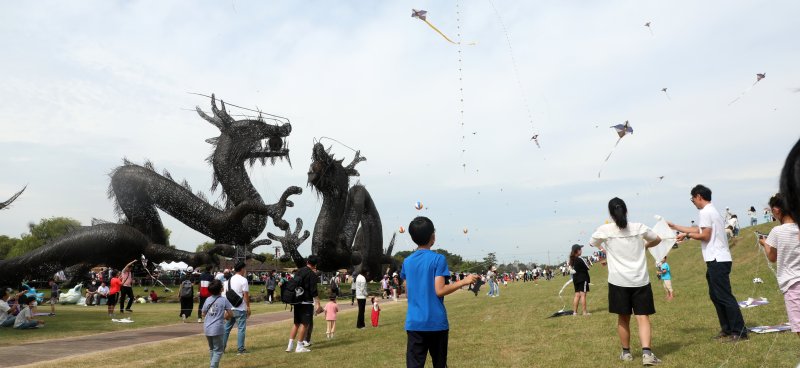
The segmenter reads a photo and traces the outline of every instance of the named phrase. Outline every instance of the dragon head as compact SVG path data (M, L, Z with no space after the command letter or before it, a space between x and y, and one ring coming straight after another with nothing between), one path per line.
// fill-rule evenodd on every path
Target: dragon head
M349 185L349 178L342 164L343 160L335 160L329 149L325 149L321 143L316 143L313 148L312 153L312 162L309 168L308 175L308 183L320 193L325 194L330 194L337 196L346 193Z
M276 160L289 159L289 149L284 139L291 133L291 124L287 123L279 124L267 124L262 118L254 119L234 120L225 109L225 103L221 100L221 109L217 108L215 97L212 93L211 108L214 116L208 116L198 106L196 109L199 115L204 119L217 127L222 134L218 137L208 139L207 142L216 145L215 151L210 159L214 164L237 164L248 162L252 166L257 160L265 165L268 158L273 165Z

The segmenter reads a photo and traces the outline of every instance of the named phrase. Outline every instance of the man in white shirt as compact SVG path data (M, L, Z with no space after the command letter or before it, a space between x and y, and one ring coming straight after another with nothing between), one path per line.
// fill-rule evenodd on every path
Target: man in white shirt
M235 265L234 270L235 274L231 277L229 281L223 283L224 289L223 295L227 295L228 289L232 290L243 299L238 306L234 306L232 310L233 315L230 319L226 321L225 328L225 332L223 340L223 350L227 345L227 341L230 333L235 323L238 328L237 338L238 348L238 355L247 354L245 347L246 323L246 319L250 317L251 312L249 296L249 286L246 276L246 266L244 262L240 262Z
M366 301L368 295L367 286L367 279L364 275L369 276L368 272L364 271L364 272L358 274L355 281L355 293L358 305L358 309L357 328L361 329L365 328L365 322L364 318Z
M94 296L95 298L94 305L99 305L102 299L107 299L110 290L108 286L103 282L101 282L100 287L98 287L97 291Z
M693 239L701 241L702 254L707 266L706 278L709 286L709 296L716 309L721 329L714 339L726 338L732 342L748 339L748 332L736 299L731 290L730 281L730 274L732 266L732 259L725 232L725 223L723 218L711 202L711 190L703 185L697 185L691 191L691 201L699 211L698 226L688 227L668 223L671 228L680 232L677 237L678 242L684 239Z

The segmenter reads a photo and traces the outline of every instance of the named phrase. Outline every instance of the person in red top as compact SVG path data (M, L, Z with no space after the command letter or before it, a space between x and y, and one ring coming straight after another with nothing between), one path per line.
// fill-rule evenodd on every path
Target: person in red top
M198 323L202 323L202 308L204 304L206 299L212 295L208 289L209 283L215 279L211 274L208 269L205 269L203 273L200 276L200 289L199 293L198 316Z
M107 300L108 312L110 317L115 316L113 314L121 288L122 283L120 278L117 275L117 270L112 270L110 274L111 278L110 283L109 294Z

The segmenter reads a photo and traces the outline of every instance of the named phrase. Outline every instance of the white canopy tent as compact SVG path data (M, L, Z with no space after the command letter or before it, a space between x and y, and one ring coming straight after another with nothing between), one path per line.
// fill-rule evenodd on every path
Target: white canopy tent
M162 270L167 271L184 271L189 267L187 263L181 262L175 262L174 261L167 263L168 262L163 262L158 265Z

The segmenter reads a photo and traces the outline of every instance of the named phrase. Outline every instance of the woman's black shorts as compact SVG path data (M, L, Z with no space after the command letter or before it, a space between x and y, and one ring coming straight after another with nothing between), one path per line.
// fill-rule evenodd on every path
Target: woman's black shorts
M590 290L589 281L587 280L585 281L573 281L575 292L589 292Z
M611 284L608 285L609 312L622 315L648 315L655 314L654 299L650 283L640 287L622 287Z

